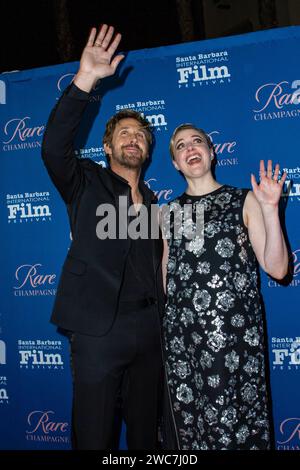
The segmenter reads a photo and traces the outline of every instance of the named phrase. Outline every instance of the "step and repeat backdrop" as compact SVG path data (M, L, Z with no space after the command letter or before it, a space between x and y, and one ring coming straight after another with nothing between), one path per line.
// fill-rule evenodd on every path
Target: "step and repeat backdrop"
M152 124L155 136L155 144L151 161L143 178L157 196L160 204L166 204L185 189L184 179L173 168L168 151L169 138L174 128L184 122L191 122L205 129L212 138L217 156L216 176L219 182L250 188L250 173L258 174L260 159L277 161L288 174L282 199L282 220L288 236L293 268L284 286L261 272L261 286L265 306L276 448L280 450L300 450L300 408L299 403L300 371L300 319L298 303L300 284L300 159L299 142L300 120L300 66L299 61L300 27L290 27L225 38L129 52L120 67L116 76L100 82L92 94L75 145L77 158L90 158L103 166L107 166L101 139L107 119L122 108L129 108L142 112ZM72 392L68 342L49 321L61 268L71 240L66 209L50 180L41 160L41 143L49 113L76 73L78 62L0 75L1 148L0 175L1 280L0 311L0 449L61 450L70 449L71 396ZM121 447L125 445L122 435Z

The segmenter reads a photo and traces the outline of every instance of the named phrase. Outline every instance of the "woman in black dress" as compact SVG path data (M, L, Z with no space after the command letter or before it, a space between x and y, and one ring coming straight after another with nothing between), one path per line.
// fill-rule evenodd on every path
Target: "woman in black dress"
M288 266L288 255L278 216L278 205L286 175L279 178L279 164L272 175L272 162L268 160L267 171L262 160L260 164L260 183L251 175L252 191L219 184L213 177L211 168L214 156L212 143L204 131L192 125L183 125L175 130L171 139L170 148L175 168L185 176L187 187L185 193L170 203L170 232L166 235L164 261L166 280L167 304L163 326L166 372L171 414L176 436L177 447L184 450L209 450L270 449L270 429L269 408L265 375L265 360L264 331L260 296L257 281L257 262L272 277L280 279L286 275ZM185 205L191 206L190 218L178 230L178 218L183 217ZM201 231L196 232L196 212L200 213L205 213Z

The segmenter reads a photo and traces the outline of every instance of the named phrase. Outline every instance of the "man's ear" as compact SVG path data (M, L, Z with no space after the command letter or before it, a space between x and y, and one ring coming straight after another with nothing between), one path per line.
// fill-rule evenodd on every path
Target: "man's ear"
M112 152L111 145L107 143L104 143L104 148L105 154L111 156L112 154Z

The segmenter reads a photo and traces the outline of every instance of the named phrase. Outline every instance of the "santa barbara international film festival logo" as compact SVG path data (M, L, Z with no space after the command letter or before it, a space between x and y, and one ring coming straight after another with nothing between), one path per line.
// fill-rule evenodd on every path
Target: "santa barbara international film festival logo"
M19 297L49 296L56 296L56 290L55 286L57 274L44 272L43 264L37 263L34 264L23 264L17 267L15 273L15 284L13 287L14 296Z
M300 417L289 417L282 420L279 425L279 433L278 431L279 436L277 439L277 450L286 450L284 451L291 450L289 451L296 450L300 451Z
M101 167L105 168L108 166L107 163L105 151L103 146L94 145L90 147L78 148L74 149L75 156L79 159L82 159L89 158L98 163Z
M6 194L6 203L8 211L8 224L16 224L38 222L44 222L51 221L52 214L50 208L50 195L49 191L42 191L38 192L29 192L14 194Z
M149 123L153 131L157 131L158 132L167 130L167 120L166 115L167 109L166 100L162 98L153 97L145 99L141 99L123 104L117 104L115 108L116 112L119 112L125 109L128 109L139 112Z
M64 363L62 357L63 349L62 340L52 340L48 339L44 340L40 339L18 339L18 348L20 364L20 369L31 370L55 370L55 371L64 369Z
M255 107L253 110L253 119L258 122L262 121L278 119L295 118L300 117L300 79L296 79L290 82L285 80L278 82L271 82L260 85L255 92L254 96L255 98Z
M27 426L25 438L27 441L34 442L38 442L53 444L70 444L70 439L69 435L70 425L67 421L58 418L53 410L33 410L28 413L27 420Z
M300 168L298 165L297 167L290 168L292 167L287 168L287 167L283 168L282 171L283 172L287 173L287 178L284 185L282 196L284 198L288 198L289 202L300 202Z
M272 365L273 370L281 371L285 371L300 370L300 336L292 337L275 337L274 335L271 339Z
M176 56L176 63L178 88L186 88L207 85L214 85L228 83L231 81L231 75L229 71L229 55L227 50L217 51L197 53L186 56Z

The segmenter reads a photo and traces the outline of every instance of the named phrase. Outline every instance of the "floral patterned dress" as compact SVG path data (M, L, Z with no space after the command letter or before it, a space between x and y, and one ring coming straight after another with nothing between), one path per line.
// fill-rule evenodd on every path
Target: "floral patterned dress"
M191 196L184 194L169 205L183 210L185 204L192 205L192 214L181 233L181 238L173 236L178 209L170 222L169 257L167 272L167 291L168 297L163 325L167 381L178 442L180 449L218 450L223 449L233 450L266 449L270 448L269 427L269 412L265 372L264 330L260 298L257 282L257 263L242 216L243 205L248 191L225 185L204 196ZM204 207L203 244L200 237L188 238L186 230L195 230L195 215L198 203Z

